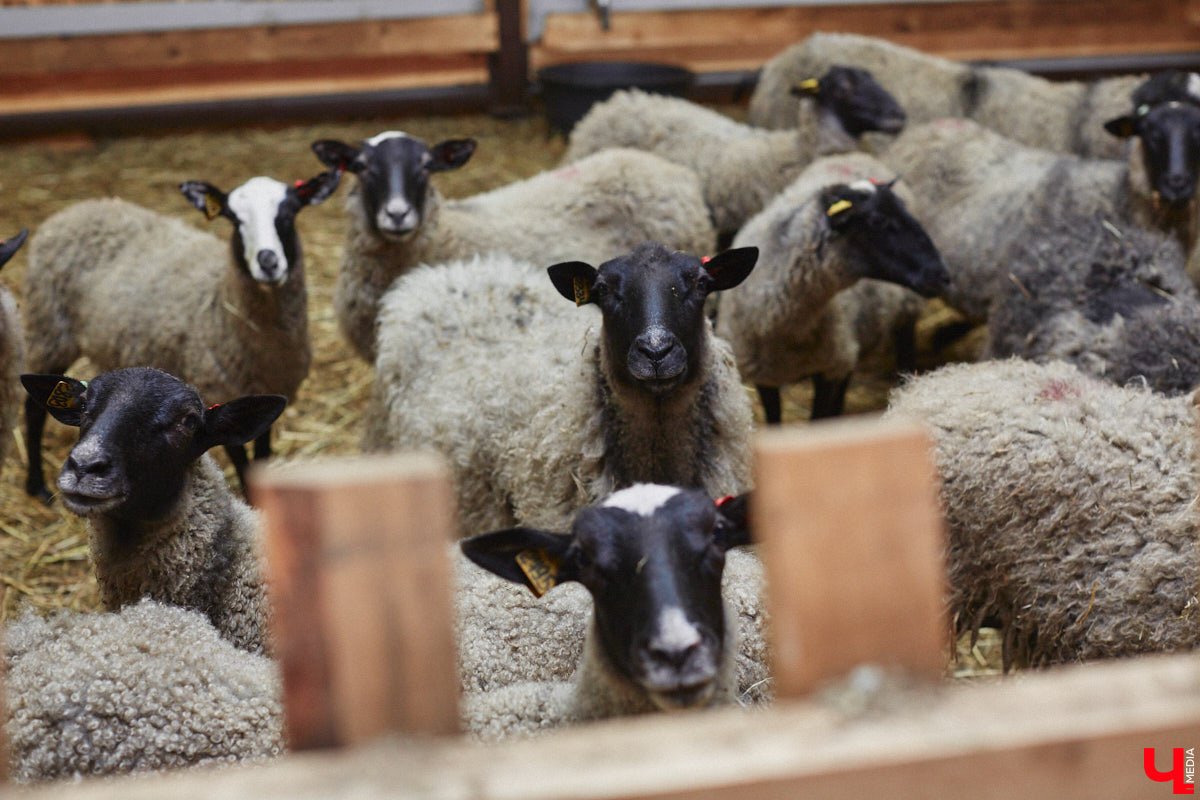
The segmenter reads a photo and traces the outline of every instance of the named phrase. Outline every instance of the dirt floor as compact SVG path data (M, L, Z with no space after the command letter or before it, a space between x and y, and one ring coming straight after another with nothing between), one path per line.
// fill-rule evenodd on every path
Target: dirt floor
M363 139L384 130L401 129L432 143L445 138L471 136L480 142L475 155L463 169L437 175L434 182L447 197L460 197L497 187L555 166L565 148L561 137L552 136L540 115L505 121L484 115L412 118L384 118L279 127L195 132L104 140L74 137L5 144L0 149L0 239L27 227L35 238L40 221L72 202L102 196L116 196L177 216L200 227L210 224L184 200L176 188L181 181L200 178L227 191L255 174L288 181L311 177L323 169L308 147L318 138ZM278 458L293 460L355 453L372 373L341 338L333 316L331 298L345 227L341 201L345 186L326 204L305 210L298 220L306 261L314 360L310 375L276 427ZM0 475L0 576L5 594L0 607L0 620L22 607L91 609L98 605L95 584L89 573L85 527L57 506L45 507L24 494L25 452L19 429L1 433L12 437ZM883 363L869 376L854 381L847 401L848 413L881 410L892 382ZM927 345L932 330L955 315L935 303L917 331L923 369L971 351L971 341L957 347L958 352L931 354ZM47 477L51 486L73 439L73 431L49 420L45 445ZM997 662L987 634L977 648L960 647L964 660L954 672L973 675L992 673ZM811 390L799 385L784 393L785 422L806 420ZM0 272L0 282L21 299L28 245ZM216 220L210 226L221 238L228 235L228 222ZM84 379L94 370L83 361L71 373ZM741 108L720 109L739 117Z

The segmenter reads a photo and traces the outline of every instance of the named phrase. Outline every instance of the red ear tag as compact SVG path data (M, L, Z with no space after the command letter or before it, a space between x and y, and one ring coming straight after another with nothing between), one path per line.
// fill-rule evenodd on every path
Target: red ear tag
M304 180L300 179L296 179L294 182L294 186L295 188L299 188L304 184Z
M707 264L712 258L712 256L704 256L700 258L702 264Z
M734 499L734 495L727 495L720 498L715 501L715 504L718 508L723 506Z
M217 403L208 407L207 411L212 411L220 407L222 405L218 403Z

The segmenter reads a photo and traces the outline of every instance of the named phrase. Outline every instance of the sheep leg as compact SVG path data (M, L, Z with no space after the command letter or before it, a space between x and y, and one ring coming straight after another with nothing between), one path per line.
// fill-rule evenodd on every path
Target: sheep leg
M28 461L28 468L25 488L27 493L48 506L54 497L45 485L42 454L42 441L45 421L47 414L45 407L31 396L26 396L25 401L25 438Z
M247 486L246 477L246 471L249 461L245 447L242 445L225 445L224 448L234 467L243 493L245 496Z
M254 440L254 453L253 457L255 461L269 459L272 453L270 429L268 428L264 433Z
M916 321L912 320L905 323L895 331L895 350L896 374L915 374L917 365L916 338Z
M850 378L849 375L839 379L831 380L822 375L813 376L814 397L810 419L819 419L839 416L843 413L845 396Z
M764 414L767 424L773 425L777 425L781 423L781 403L780 388L771 386L756 385L757 390L764 410Z

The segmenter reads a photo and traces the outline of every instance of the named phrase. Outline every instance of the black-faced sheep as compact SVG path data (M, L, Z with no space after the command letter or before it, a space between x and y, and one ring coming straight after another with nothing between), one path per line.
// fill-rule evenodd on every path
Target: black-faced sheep
M14 298L8 290L0 285L0 471L2 471L11 431L15 425L21 392L18 377L24 368L25 348L20 316ZM0 240L0 268L9 261L25 241L29 231L23 230L15 236L6 240Z
M304 207L323 201L338 186L338 172L331 171L292 186L264 177L255 177L226 194L208 183L189 181L179 187L186 198L208 218L225 217L233 226L228 242L167 216L118 199L91 200L75 204L47 219L32 241L25 290L25 324L30 372L64 373L75 360L86 355L99 370L152 365L193 383L210 402L225 402L245 394L270 393L292 397L307 374L311 360L305 278L295 217ZM34 401L26 400L26 435L29 465L26 491L49 501L42 470L41 441L46 411ZM241 478L248 460L244 446L226 448ZM269 429L254 442L256 459L270 454Z
M373 362L376 354L376 321L380 299L396 278L421 264L431 265L488 253L501 253L538 264L563 260L583 251L611 258L649 239L689 252L710 253L715 246L715 236L697 177L690 171L644 152L616 150L485 193L457 200L443 200L430 180L432 173L462 167L474 150L474 140L448 140L431 146L402 132L388 131L354 146L329 139L313 143L313 150L326 165L352 171L359 179L345 201L350 222L334 298L335 312L344 335L362 357Z
M590 593L594 609L578 668L570 682L523 683L468 697L463 705L466 730L486 739L527 732L578 721L729 703L736 701L737 623L720 590L726 550L749 542L744 517L736 521L726 516L703 491L639 483L577 513L569 535L530 528L512 528L463 540L462 551L478 565L540 596L563 582L579 581Z
M384 299L380 322L378 374L371 416L381 421L365 443L370 449L437 449L447 457L455 473L461 530L472 533L519 524L565 529L578 509L631 483L648 481L702 488L717 497L749 489L749 439L752 423L751 407L727 344L713 335L703 309L708 294L737 286L754 267L754 248L725 251L702 265L699 258L647 243L596 268L579 261L551 266L549 281L523 263L501 256L417 270L400 279ZM586 307L572 310L562 298Z
M1086 375L1061 361L1045 365L1013 359L945 367L914 379L893 393L887 416L924 423L932 434L949 537L948 559L951 615L962 633L987 624L1003 629L1005 664L1021 659L1036 664L1191 649L1200 641L1200 554L1200 530L1195 505L1200 488L1196 431L1200 421L1194 396L1168 397L1139 386L1119 387Z
M209 767L264 760L280 755L284 751L281 691L276 666L267 656L243 651L221 637L202 613L145 599L111 613L75 613L63 610L45 618L28 613L8 624L5 631L5 695L9 712L5 728L13 778L20 783L196 767Z
M819 159L736 235L734 246L757 246L760 255L757 267L738 291L721 298L716 333L731 343L743 378L757 385L768 423L781 422L779 387L810 376L815 386L812 418L840 415L848 382L862 354L890 345L899 345L898 368L913 369L913 327L924 303L920 297L937 295L951 280L932 241L901 199L903 184L894 186L895 174L866 154L847 154Z
M258 555L259 524L255 513L231 492L218 465L205 451L217 445L240 445L262 434L283 411L286 399L277 395L248 396L206 408L195 389L165 373L151 368L128 368L102 374L86 383L59 375L23 375L21 379L34 402L64 424L80 427L79 437L64 464L56 485L67 509L87 519L91 556L104 606L113 611L145 597L202 612L232 644L256 653L268 651L267 604Z
M594 105L573 129L564 161L573 162L608 147L629 147L645 150L694 170L700 177L706 201L719 234L730 236L789 184L819 155L856 149L859 136L870 131L897 132L904 126L905 110L864 70L833 66L817 80L805 82L798 92L814 99L815 113L801 105L793 116L792 128L799 119L799 129L784 131L756 129L686 100L633 90L619 91L606 101Z

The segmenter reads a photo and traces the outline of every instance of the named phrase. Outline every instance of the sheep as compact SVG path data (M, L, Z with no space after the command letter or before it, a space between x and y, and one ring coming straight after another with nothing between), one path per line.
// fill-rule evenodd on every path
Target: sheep
M908 128L879 159L903 177L917 199L912 212L922 220L953 275L945 300L973 323L983 322L1017 252L1031 240L1077 226L1081 217L1099 217L1114 224L1169 231L1189 248L1187 233L1170 220L1196 214L1193 178L1190 190L1169 194L1178 174L1193 175L1200 162L1200 146L1191 154L1159 164L1156 156L1163 151L1184 155L1170 140L1180 144L1188 128L1200 131L1200 108L1175 103L1157 108L1139 122L1142 146L1133 153L1148 152L1143 171L1133 163L1082 159L1024 146L968 120L944 120ZM1157 139L1158 133L1168 134L1168 142Z
M1018 359L941 367L894 390L885 416L924 423L932 435L948 532L947 552L951 614L960 632L976 631L983 623L1003 627L1005 667L1021 660L1033 665L1188 649L1200 642L1198 528L1194 505L1199 489L1195 432L1199 423L1195 394L1169 397L1140 386L1122 387L1088 376L1062 361L1041 365Z
M32 399L62 423L80 427L79 438L64 463L57 485L67 510L87 519L91 557L104 607L113 611L145 597L201 611L232 644L254 653L268 652L267 604L258 557L259 520L254 512L231 492L218 465L205 451L217 445L239 445L262 434L282 412L287 400L279 395L253 395L205 408L196 389L161 371L149 368L127 368L104 373L86 383L60 375L22 375L21 380Z
M55 214L42 225L31 247L25 290L25 322L30 372L64 373L77 358L87 356L101 371L134 366L156 366L195 384L210 402L225 402L246 393L271 393L292 397L307 374L311 360L304 267L294 217L304 207L321 202L338 187L339 173L333 170L291 187L267 177L255 177L226 194L207 182L189 181L180 185L181 194L210 220L222 215L234 226L228 243L179 221L116 198L83 201ZM26 402L26 439L29 462L26 492L49 503L51 497L43 477L41 447L45 411L29 398ZM243 485L248 456L241 444L225 448ZM270 455L269 429L253 443L256 460Z
M1123 146L1102 130L1103 122L1139 105L1130 97L1147 80L1146 76L1120 76L1087 82L1046 80L1012 68L967 64L936 57L881 39L861 35L817 32L775 56L765 65L749 106L750 123L770 129L794 127L797 104L790 87L821 72L832 64L847 64L869 70L906 110L911 123L918 124L944 117L971 118L1007 137L1030 146L1093 158L1121 158ZM1174 73L1175 85L1188 93L1186 73ZM1173 91L1171 99L1184 99Z
M377 378L368 416L382 421L363 443L367 449L435 449L448 459L456 477L458 518L464 535L519 524L565 529L578 509L632 482L653 481L702 488L717 497L748 489L752 410L727 344L714 336L703 309L707 295L737 286L752 269L758 253L752 248L724 251L702 265L700 259L650 242L595 268L583 262L565 262L549 267L550 281L537 278L529 265L501 255L416 270L397 281L385 297L381 311ZM570 312L553 290L579 305L599 307Z
M984 358L1002 358L1015 355L1035 361L1066 360L1087 374L1123 385L1139 377L1155 390L1176 395L1200 386L1200 296L1185 272L1182 248L1168 236L1131 228L1120 229L1094 217L1078 218L1074 227L1031 240L1011 264L1008 278L990 309Z
M460 685L463 695L491 692L520 682L562 682L570 679L581 659L593 602L581 584L567 584L538 599L523 588L495 576L457 553L455 598ZM740 548L727 552L721 592L737 618L738 645L736 654L738 699L742 704L763 704L773 697L773 685L768 669L767 628L770 620L763 601L765 580L762 562L751 552Z
M891 341L899 345L898 368L913 370L913 330L925 297L939 294L951 279L927 233L907 210L894 174L872 157L859 153L819 158L736 235L734 246L756 246L760 253L759 264L740 290L722 299L717 320L717 334L731 343L743 379L756 383L768 423L781 422L779 386L812 376L815 388L812 418L841 414L847 384L862 354Z
M631 90L619 91L606 101L594 105L573 129L563 161L573 162L608 147L631 147L649 151L694 170L700 177L705 199L719 234L730 236L789 184L817 156L856 149L858 137L868 131L898 132L904 126L905 112L867 71L833 66L817 81L810 81L799 92L815 99L816 114L801 113L799 130L771 131L756 129L686 100Z
M0 285L0 471L2 471L11 431L16 423L16 416L20 398L18 376L24 367L25 349L20 317L15 300L8 290ZM28 235L28 230L24 229L11 239L0 240L0 267L7 263L22 245Z
M702 490L640 483L618 491L578 513L568 535L531 528L509 528L461 541L463 553L479 566L540 596L562 583L578 580L587 590L594 606L577 671L569 682L521 683L468 697L462 706L465 729L486 740L580 721L736 702L736 618L720 592L726 550L750 542L745 526L728 520Z
M715 236L696 175L645 152L615 150L484 193L457 200L444 200L429 180L431 173L462 167L474 150L474 140L448 140L431 146L400 131L387 131L354 146L334 140L315 141L312 148L324 164L353 172L359 178L345 201L350 222L334 295L335 312L343 334L358 354L373 364L376 352L376 320L380 298L396 278L421 264L434 264L494 252L537 262L563 260L583 251L609 258L651 239L688 252L709 253L715 246Z
M13 779L22 783L259 761L279 756L284 751L281 694L276 666L268 657L244 651L220 637L207 618L199 612L145 599L113 613L77 613L61 611L45 619L29 611L7 626L5 633L5 693L10 713L5 727Z

